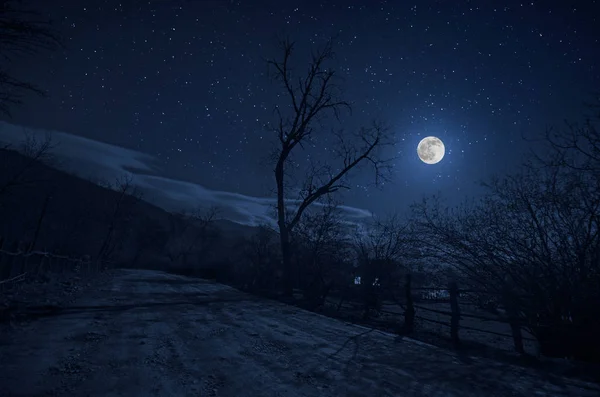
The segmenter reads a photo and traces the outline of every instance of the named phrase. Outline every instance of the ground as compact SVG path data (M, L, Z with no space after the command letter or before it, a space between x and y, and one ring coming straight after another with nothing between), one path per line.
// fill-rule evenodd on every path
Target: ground
M486 359L464 356L430 345L353 325L288 306L248 295L223 285L160 272L135 270L118 270L110 281L60 310L41 312L38 318L3 334L0 346L0 396L179 396L428 396L600 396L600 386L569 379L556 377Z

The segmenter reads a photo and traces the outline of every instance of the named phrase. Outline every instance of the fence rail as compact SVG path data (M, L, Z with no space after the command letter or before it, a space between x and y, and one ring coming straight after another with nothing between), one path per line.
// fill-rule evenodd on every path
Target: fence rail
M509 339L513 337L513 335L490 330L483 329L462 325L460 325L460 329L495 335ZM466 317L478 319L486 321L501 323L508 323L508 319L500 317L495 319L489 317L467 314L461 314L461 317ZM450 318L453 314L449 311L438 310L416 305L413 306L417 311L420 310L432 312L439 314L446 315ZM447 327L451 327L450 321L442 321L415 315L414 318L423 321L442 325ZM398 311L393 311L382 309L379 312L390 316L399 318L403 316L403 313ZM535 339L524 336L523 340L535 342Z
M52 252L45 250L34 250L32 242L17 241L10 244L6 244L6 240L0 236L0 288L5 289L21 283L29 281L42 273L65 273L70 271L81 272L97 272L102 267L104 262L96 261L92 260L90 255L84 255L76 257L59 252Z
M497 336L512 340L514 350L521 354L525 352L524 341L538 342L527 334L523 335L524 330L522 318L515 312L508 310L501 315L496 316L471 313L463 313L465 302L462 303L462 311L460 300L471 293L478 293L479 291L460 289L456 283L451 283L446 287L439 288L433 287L413 288L411 281L412 275L407 275L405 285L401 287L403 298L399 299L395 295L391 301L379 302L376 312L387 315L393 318L393 322L403 323L403 333L408 334L413 333L416 320L448 327L451 340L456 346L461 345L460 330L465 330ZM350 308L354 311L363 309L365 318L374 307L361 300L354 302L350 295L341 299L336 305L339 310L345 307ZM503 332L499 330L479 328L470 324L461 324L461 320L473 319L488 323L491 329L495 323L502 327L510 326L510 331ZM421 294L421 304L415 304L413 295L419 291L434 292L425 295ZM448 305L448 311L441 308L426 307L423 302L429 302L441 305ZM434 313L440 316L425 316L426 313ZM436 294L437 291L444 291L444 294ZM393 306L398 306L398 311L393 310ZM441 316L447 316L447 321L440 317Z
M500 317L493 318L485 316L473 314L469 314L461 313L461 317L478 319L479 320L485 321L504 322L508 323L508 318ZM413 305L415 309L426 311L433 312L440 314L452 316L452 312L440 310L433 309L425 307L418 305Z
M0 285L5 284L11 283L15 283L26 280L25 279L25 277L27 273L21 273L20 275L4 280L0 280Z

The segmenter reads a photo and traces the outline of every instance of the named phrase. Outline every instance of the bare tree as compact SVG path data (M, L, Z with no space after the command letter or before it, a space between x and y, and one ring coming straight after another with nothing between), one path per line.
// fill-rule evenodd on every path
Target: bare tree
M413 232L423 248L422 253L453 269L463 285L467 284L479 291L474 297L496 300L506 310L517 349L522 352L519 346L521 325L526 327L538 340L542 354L561 357L570 356L586 360L600 360L600 351L591 347L596 345L595 336L600 330L600 310L588 302L600 300L600 175L600 97L587 108L596 113L581 123L567 123L564 129L547 129L540 139L525 139L536 142L535 148L543 148L544 152L534 152L534 160L528 160L518 172L500 178L496 177L483 184L487 192L481 199L452 208L443 205L437 197L413 206L414 215Z
M513 205L498 205L490 200L484 200L480 203L466 203L456 208L449 208L442 205L437 197L413 206L414 218L412 228L412 236L419 242L421 255L437 263L440 268L450 268L454 282L458 277L462 288L470 290L469 297L482 308L490 302L500 303L506 308L509 315L516 350L523 353L520 317L525 290L534 280L526 273L530 265L519 262L522 256L516 257L508 240L521 241L523 229L513 229L518 222L516 217L508 211Z
M55 49L62 45L58 34L52 27L49 20L38 13L23 8L21 1L6 0L0 3L0 53L3 64L12 62L16 57L35 54L41 51ZM0 66L0 112L10 116L10 108L15 105L21 104L24 94L31 93L44 96L45 92L35 85L12 76L5 66Z
M116 179L115 183L110 187L117 192L117 194L104 219L108 219L106 233L101 242L97 257L97 261L103 261L110 260L113 253L125 236L119 235L119 231L123 234L131 220L132 212L133 207L141 200L141 193L133 183L133 179L131 175L127 174Z
M297 269L303 268L297 275L299 286L303 289L305 298L313 309L322 306L335 285L341 283L346 284L350 281L351 265L347 259L350 255L350 243L348 233L348 227L343 223L338 204L331 199L317 211L306 211L294 231L292 243L296 248L294 257Z
M579 355L590 353L589 347L582 348L578 343L594 343L590 338L590 332L597 332L600 328L598 308L590 308L588 302L600 299L600 199L599 185L591 188L589 178L577 170L552 169L546 172L528 170L524 176L504 182L491 185L492 193L504 203L513 203L511 210L515 219L512 232L503 234L513 237L504 241L513 257L517 258L520 265L512 278L527 298L521 305L532 333L540 339L542 350L552 348L559 344L570 354ZM600 359L600 352L596 351L596 359ZM518 233L523 236L519 239L514 238Z
M600 174L600 93L598 93L585 106L589 113L584 118L582 122L575 122L565 121L562 128L551 127L546 129L542 135L524 136L524 140L536 143L531 151L535 161L530 166L538 165L562 168L569 168L585 172L593 172L596 176Z
M169 238L168 230L156 219L146 216L137 222L137 232L135 236L135 243L136 249L132 261L133 266L136 266L143 257L149 253L159 256L164 255L165 248Z
M254 234L247 239L244 239L238 246L241 257L237 260L244 265L237 268L237 272L243 274L244 278L240 283L242 288L246 290L261 292L273 290L275 285L276 273L278 267L276 264L280 258L280 254L276 242L276 236L274 230L266 225L260 225Z
M47 135L42 141L31 135L26 134L23 141L17 146L7 145L3 150L14 150L24 156L24 160L17 159L7 156L0 156L0 196L8 194L14 189L20 186L25 186L30 185L38 181L37 176L37 168L42 164L46 164L51 163L53 159L52 150L54 147L51 137Z
M194 211L183 211L179 213L172 213L169 217L169 240L167 244L167 255L171 262L175 264L187 266L190 255L194 253L198 255L204 255L218 236L217 230L214 227L214 222L217 218L219 213L218 208L212 207L207 209L199 208Z
M279 145L275 156L276 162L274 171L277 193L277 215L282 255L282 266L285 295L291 295L293 286L292 255L290 241L290 236L307 208L320 199L341 189L349 189L347 178L352 170L362 165L370 165L374 170L375 182L379 183L386 178L386 171L389 171L390 162L382 157L382 147L392 144L386 128L377 123L354 132L339 131L332 133L332 137L338 141L334 151L339 158L339 162L335 164L316 165L307 171L304 180L301 184L299 204L290 212L286 205L291 204L287 183L289 182L291 155L294 151L302 150L305 144L313 144L328 131L322 125L327 116L338 118L342 109L350 109L350 104L340 98L339 88L335 82L336 72L326 64L334 57L332 40L328 41L323 49L313 54L306 73L302 76L294 73L290 60L294 50L294 43L288 40L280 42L283 57L267 62L273 68L275 78L283 87L290 105L276 107L277 121L271 127L277 136Z
M600 228L600 191L593 192L582 174L574 169L544 168L524 167L520 173L493 179L486 185L489 193L478 202L453 209L426 202L416 206L416 224L421 236L421 243L427 253L447 266L451 267L476 289L499 300L506 310L515 332L518 318L522 319L526 328L538 339L543 353L552 355L561 354L551 349L561 348L564 354L585 357L592 351L588 348L582 348L580 343L592 343L590 331L596 332L600 326L597 319L600 314L596 308L591 308L587 302L600 299Z
M408 222L403 222L397 214L393 215L383 219L374 218L366 231L356 234L355 239L355 244L360 256L368 260L383 261L391 262L392 261L400 261L407 252L408 244L410 243L410 239L407 233L408 229Z
M165 249L166 254L171 263L176 263L181 257L180 253L183 248L183 237L191 226L191 223L186 220L189 215L189 211L180 211L178 212L170 212L168 215L168 228L167 233L169 237Z
M434 196L412 206L413 217L411 227L411 234L415 240L419 242L421 255L437 262L439 266L452 268L459 274L465 276L474 286L483 290L489 287L493 288L497 285L488 271L495 256L489 256L495 253L493 249L485 250L481 247L493 239L487 235L490 223L487 216L482 217L481 207L471 203L465 203L453 208L444 205L439 196ZM479 240L482 236L485 240Z
M354 240L354 246L357 254L359 266L358 271L360 278L360 285L364 307L364 320L368 317L372 309L378 309L384 297L389 297L399 303L395 293L399 286L400 274L405 271L407 266L404 262L409 253L412 241L407 233L408 223L401 220L397 214L384 219L374 219L365 231L356 234Z

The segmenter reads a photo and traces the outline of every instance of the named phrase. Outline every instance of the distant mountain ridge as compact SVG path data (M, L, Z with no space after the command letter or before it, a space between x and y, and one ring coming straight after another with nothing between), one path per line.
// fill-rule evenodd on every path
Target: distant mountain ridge
M36 247L68 252L74 255L95 254L105 235L115 203L119 198L118 192L38 161L31 162L29 158L14 150L0 149L0 234L7 242L31 241L36 234L36 230L46 201L46 210L37 234ZM132 197L126 197L123 204L131 208L127 228L132 229L143 227L141 222L151 222L168 229L171 215L167 211L141 198L137 201ZM219 219L214 224L228 240L251 235L256 228L227 220ZM121 249L124 258L133 255L134 241L120 241ZM135 235L129 235L129 240L135 240Z

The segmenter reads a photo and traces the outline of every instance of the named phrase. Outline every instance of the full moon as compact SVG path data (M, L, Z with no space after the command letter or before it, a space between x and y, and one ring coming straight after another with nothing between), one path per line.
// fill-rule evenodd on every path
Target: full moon
M429 164L435 164L441 161L445 154L445 147L442 141L438 138L433 136L429 136L422 139L419 143L417 148L417 152L419 157L424 163Z

